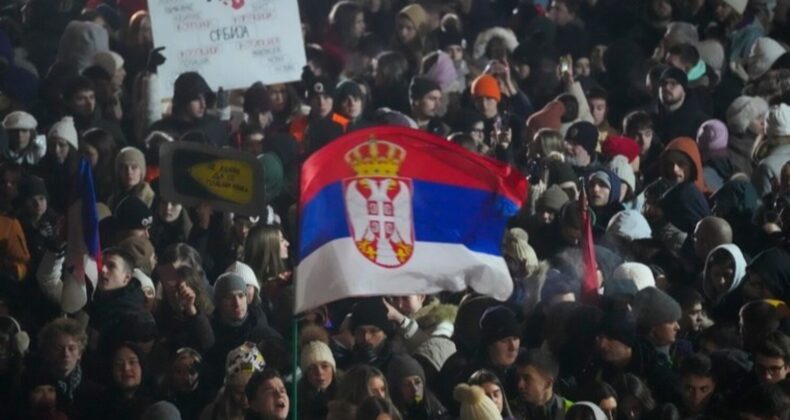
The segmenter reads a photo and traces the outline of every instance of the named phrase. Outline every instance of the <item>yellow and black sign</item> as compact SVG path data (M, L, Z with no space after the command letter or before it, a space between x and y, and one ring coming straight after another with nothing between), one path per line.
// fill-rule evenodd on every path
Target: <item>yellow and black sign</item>
M187 142L173 142L162 145L160 152L160 184L163 197L168 200L190 206L205 202L211 204L215 209L250 216L256 216L264 213L265 207L263 168L252 154L230 149L219 149L210 145Z

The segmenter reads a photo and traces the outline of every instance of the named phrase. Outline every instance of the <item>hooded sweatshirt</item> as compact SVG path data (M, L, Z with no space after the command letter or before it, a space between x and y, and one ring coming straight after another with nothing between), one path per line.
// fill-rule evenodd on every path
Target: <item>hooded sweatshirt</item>
M691 176L693 182L700 191L706 194L710 192L705 184L703 174L703 168L701 156L699 149L694 139L687 137L679 137L671 141L666 147L661 156L662 162L668 151L673 150L679 151L685 154L693 163L694 167Z
M659 204L665 215L665 218L673 225L687 234L692 235L698 221L710 214L710 208L705 198L695 185L690 182L683 182L670 188L659 200Z
M762 279L766 286L774 296L775 299L784 300L790 299L790 256L787 252L780 248L771 248L758 255L747 268L751 272L758 274Z
M85 69L94 64L94 58L98 52L109 51L109 36L106 30L98 24L92 22L72 21L66 28L60 40L57 57L57 61L75 66L80 73Z
M738 246L731 244L725 244L716 247L710 252L706 260L703 275L703 290L706 296L716 304L722 300L724 296L736 290L741 284L746 274L746 268L747 264L742 252ZM718 296L712 283L708 277L709 266L710 262L710 256L719 250L727 251L734 263L734 278L728 290Z

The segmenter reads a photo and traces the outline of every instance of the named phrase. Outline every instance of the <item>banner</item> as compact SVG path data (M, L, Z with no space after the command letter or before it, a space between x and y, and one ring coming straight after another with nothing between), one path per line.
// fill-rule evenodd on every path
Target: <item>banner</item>
M171 95L174 81L179 74L189 71L198 71L215 91L221 86L224 90L247 88L256 81L271 84L299 80L303 67L306 62L297 0L148 0L155 47L166 46L162 54L168 59L158 70L163 96Z
M217 210L248 216L259 216L265 214L264 180L263 167L252 154L231 149L219 149L211 145L186 142L171 142L162 145L160 149L160 186L162 195L166 200L189 206L193 206L203 203L209 203Z

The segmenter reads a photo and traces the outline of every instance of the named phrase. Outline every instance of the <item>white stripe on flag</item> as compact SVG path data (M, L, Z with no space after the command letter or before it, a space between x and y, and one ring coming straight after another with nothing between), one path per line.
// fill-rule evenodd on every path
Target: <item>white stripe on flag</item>
M469 286L478 292L503 301L509 297L514 287L503 257L474 252L461 245L444 243L416 242L413 255L405 265L394 269L380 267L362 256L351 238L346 237L329 242L313 252L297 266L295 311L299 313L333 301L352 296L421 294L436 293L440 291L463 291Z

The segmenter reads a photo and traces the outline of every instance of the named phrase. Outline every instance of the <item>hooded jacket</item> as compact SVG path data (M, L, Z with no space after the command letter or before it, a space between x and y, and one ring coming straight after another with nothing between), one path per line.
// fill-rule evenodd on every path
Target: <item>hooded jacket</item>
M685 154L694 163L694 172L691 176L694 183L699 190L706 194L710 192L708 188L705 184L702 161L700 152L696 142L691 137L678 137L671 141L666 147L661 156L662 163L668 151L673 150L679 151Z
M733 242L739 246L748 254L756 254L755 250L760 248L756 238L758 233L754 221L759 205L759 198L755 189L751 182L744 180L733 180L725 183L712 197L712 202L716 209L716 214L725 219L732 227L734 238Z
M758 255L747 268L751 272L758 274L762 279L766 286L774 296L775 299L784 300L790 299L790 256L787 252L780 248L775 247L767 250Z
M731 244L725 244L716 247L710 252L706 260L703 275L703 291L708 298L716 304L720 302L726 295L736 290L741 284L746 274L746 270L747 264L742 252L738 246ZM717 250L722 250L726 251L734 262L734 278L728 290L722 294L717 295L711 280L709 279L708 274L710 260L710 256L714 254Z
M667 221L682 231L690 235L692 235L698 221L710 214L710 209L707 201L698 188L692 182L682 182L672 187L663 195L659 201L659 205L663 211Z

